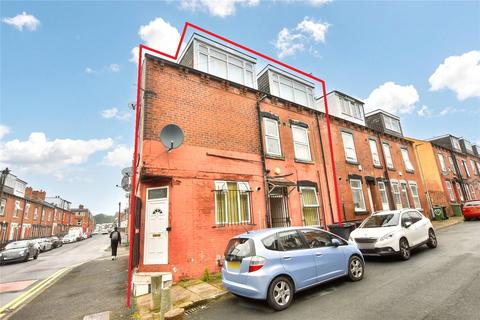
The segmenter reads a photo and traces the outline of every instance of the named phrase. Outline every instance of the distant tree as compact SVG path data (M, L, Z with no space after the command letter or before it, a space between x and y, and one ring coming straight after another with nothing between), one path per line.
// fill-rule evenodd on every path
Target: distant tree
M98 214L94 216L94 220L96 224L111 223L113 223L115 216L111 215L103 214Z

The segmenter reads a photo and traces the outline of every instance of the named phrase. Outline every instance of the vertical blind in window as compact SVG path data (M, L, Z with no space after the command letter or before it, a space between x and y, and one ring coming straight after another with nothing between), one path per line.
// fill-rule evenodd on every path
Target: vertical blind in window
M414 167L409 158L408 150L404 148L402 148L401 151L402 156L405 166L406 170L409 171L414 171Z
M250 190L248 182L235 182L215 181L215 198L216 220L216 224L229 224L250 223Z
M394 168L393 161L391 154L390 145L387 143L382 143L382 147L384 152L385 157L387 166L388 168L392 169Z
M320 225L319 213L318 211L319 207L318 200L315 188L309 187L301 187L300 190L302 202L302 206L303 220L305 226Z
M372 139L369 139L369 143L372 156L374 166L380 166L381 164L378 152L377 145L376 141Z

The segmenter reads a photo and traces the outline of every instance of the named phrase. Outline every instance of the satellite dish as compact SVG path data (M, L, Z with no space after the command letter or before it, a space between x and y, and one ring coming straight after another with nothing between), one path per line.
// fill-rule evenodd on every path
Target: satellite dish
M126 191L131 191L131 187L130 180L128 176L124 176L122 179L121 183L121 187Z
M167 151L177 148L183 143L184 138L184 134L181 128L178 126L174 124L169 124L163 128L160 134L160 139L163 144L167 149Z
M133 175L133 168L131 167L127 167L123 169L122 170L121 172L123 176L125 176L129 177Z

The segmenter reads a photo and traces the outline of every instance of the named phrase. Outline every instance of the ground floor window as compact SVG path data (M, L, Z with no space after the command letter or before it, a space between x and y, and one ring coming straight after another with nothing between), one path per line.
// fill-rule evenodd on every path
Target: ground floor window
M407 183L406 182L402 182L400 183L401 189L402 203L404 203L406 208L411 208L411 207L408 195L407 187Z
M450 201L455 202L456 200L453 190L452 185L450 181L445 181L447 188L448 196L449 194Z
M354 206L354 210L357 212L366 211L366 207L365 202L362 186L362 184L361 180L355 179L350 179L350 185L351 187Z
M378 187L382 204L382 209L385 210L389 210L389 202L385 184L383 181L379 181L378 183Z
M409 184L415 208L420 209L421 209L421 204L419 196L417 183L413 181L409 181Z
M468 184L464 184L466 196L466 200L472 200L472 196L470 192L470 189Z
M474 186L472 185L470 185L471 194L472 196L472 200L473 200L477 199L476 194L474 188Z
M302 202L303 225L307 226L320 225L319 212L319 205L316 190L314 187L300 187L300 191Z
M230 224L249 223L251 219L250 216L250 188L248 182L237 182L215 181L215 202L216 224Z
M397 210L398 209L402 209L402 203L400 193L399 185L397 181L392 181L390 182L391 184L394 201Z
M458 197L459 197L461 202L465 201L464 200L464 198L463 193L461 189L460 184L456 183L455 185L457 189Z

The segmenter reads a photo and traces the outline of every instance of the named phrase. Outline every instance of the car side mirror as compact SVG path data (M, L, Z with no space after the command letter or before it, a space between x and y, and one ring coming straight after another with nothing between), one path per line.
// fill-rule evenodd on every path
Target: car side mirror
M332 239L332 245L335 247L337 247L341 245L341 242L337 239L333 238L335 239Z
M404 227L407 228L409 228L412 224L412 222L410 221L408 221L404 223Z

